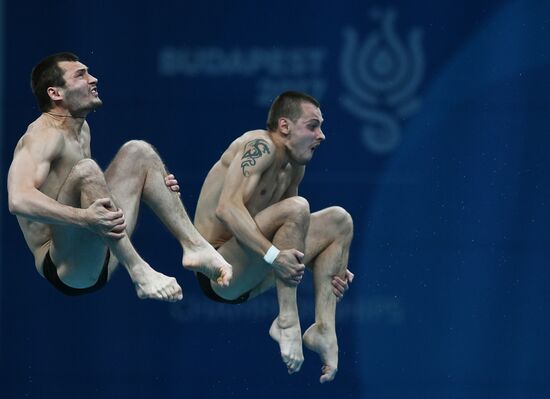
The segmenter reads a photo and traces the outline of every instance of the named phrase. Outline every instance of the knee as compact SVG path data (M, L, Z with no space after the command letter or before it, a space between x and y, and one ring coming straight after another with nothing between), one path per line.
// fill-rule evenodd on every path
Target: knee
M330 217L331 225L335 226L337 231L343 236L351 238L353 235L353 220L350 214L343 208L338 206L335 206L328 209Z
M304 198L299 196L296 196L285 199L285 205L286 215L289 220L293 220L299 223L302 223L307 220L308 222L310 215L310 209L308 201Z
M91 159L87 158L81 160L76 163L72 170L72 173L76 174L78 179L85 182L90 180L94 180L98 178L103 176L103 172L97 163Z
M137 161L146 161L158 158L158 154L152 145L145 141L141 140L132 140L125 143L121 148L120 152L127 158Z

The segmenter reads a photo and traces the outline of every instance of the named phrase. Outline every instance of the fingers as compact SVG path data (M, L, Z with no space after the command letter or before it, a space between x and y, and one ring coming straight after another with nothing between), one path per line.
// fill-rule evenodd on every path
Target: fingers
M301 281L301 277L296 276L286 273L276 272L276 274L280 280L284 282L287 286L289 286L293 287L299 285Z
M98 225L99 231L104 235L110 238L116 239L120 239L126 235L125 231L127 226L123 212L120 208L115 211L106 211L101 212L98 216L100 219Z
M334 294L337 298L337 300L341 300L343 298L344 294L349 288L348 282L338 276L334 276L332 280L331 279L332 286L332 290Z
M91 205L100 205L106 208L112 208L113 206L112 202L110 198L100 198L96 200L95 200L93 204Z
M102 226L103 234L110 238L118 239L123 238L126 234L126 229L127 225L125 221L124 217L119 217L106 223Z
M286 278L288 279L283 279L284 282L287 286L294 287L298 286L300 283L301 282L293 278Z
M119 233L111 231L110 231L105 234L108 238L109 238L113 239L118 240L122 238L126 235L125 232L126 231L123 231Z
M294 250L294 254L299 262L302 262L303 258L304 258L304 254L301 252L297 250Z
M301 281L305 272L305 265L301 261L303 260L304 254L298 250L292 249L281 251L275 262L276 272L280 279L284 281L289 286L297 286Z
M296 266L298 267L294 267L292 272L289 273L287 280L291 285L296 286L301 282L304 275L305 269L305 265L301 264L300 264Z
M342 291L346 291L349 287L348 282L338 276L334 276L331 281L333 286L334 287Z
M122 226L125 228L126 227L125 218L123 213L119 208L119 210L115 212L111 212L105 217L106 221L104 224L105 226L106 227L112 230L118 228Z
M333 294L337 297L337 301L340 301L343 297L345 293L349 288L349 284L353 281L354 277L353 273L346 269L346 273L344 278L337 276L333 276L331 281Z
M301 283L303 276L303 271L301 274L297 274L287 275L286 277L282 277L282 280L289 286L297 286Z
M109 211L105 214L104 218L110 222L112 224L121 224L120 220L124 221L124 215L123 210L119 209L115 211Z
M113 226L121 225L121 224L125 223L125 219L123 214L122 213L122 212L119 213L117 212L118 215L110 220L110 224Z
M172 191L175 192L179 192L180 188L177 180L173 174L170 174L165 177L165 183L168 188Z
M118 224L113 227L112 227L110 231L116 233L123 233L127 226L125 222L123 220L123 222Z
M110 198L101 198L95 200L88 209L90 209L97 215L107 215L107 218L113 219L119 217L123 215L122 209L116 207Z

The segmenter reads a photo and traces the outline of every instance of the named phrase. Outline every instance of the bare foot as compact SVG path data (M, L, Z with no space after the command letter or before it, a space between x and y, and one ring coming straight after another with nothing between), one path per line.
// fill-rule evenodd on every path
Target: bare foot
M232 276L232 268L218 252L209 244L206 241L205 244L194 248L185 248L182 263L185 268L195 272L199 272L207 276L210 280L214 281L221 286L228 286Z
M314 323L313 325L308 328L303 337L304 343L307 348L319 354L320 357L323 364L322 369L322 374L320 378L320 383L328 382L333 380L337 372L338 360L338 346L335 330L330 331L327 327L323 328Z
M279 318L276 318L273 322L270 328L269 333L274 340L279 343L282 358L288 369L288 373L291 374L299 371L304 360L302 348L301 330L299 323L295 323L288 327L284 327L279 324Z
M133 268L130 276L136 288L137 294L140 299L153 299L171 302L174 302L183 299L183 294L182 289L177 282L175 278L167 276L154 270L146 263Z

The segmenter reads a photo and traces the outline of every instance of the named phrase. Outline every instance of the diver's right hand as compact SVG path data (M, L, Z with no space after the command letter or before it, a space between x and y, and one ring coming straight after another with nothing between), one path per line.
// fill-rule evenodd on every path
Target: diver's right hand
M121 209L117 209L109 198L101 198L94 201L88 208L84 209L84 218L86 227L90 230L97 234L108 238L119 239L124 238L126 225L124 215Z
M305 265L301 263L305 255L296 249L288 249L286 250L281 250L272 265L276 275L288 285L291 286L296 286L301 282L305 269Z

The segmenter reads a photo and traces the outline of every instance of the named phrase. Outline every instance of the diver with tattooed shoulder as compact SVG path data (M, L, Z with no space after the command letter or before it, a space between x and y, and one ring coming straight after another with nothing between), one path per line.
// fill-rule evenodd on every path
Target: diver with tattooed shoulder
M211 300L232 304L241 303L275 286L279 305L279 314L271 324L270 335L279 344L282 358L290 373L298 372L303 362L302 337L296 300L296 291L306 268L312 272L315 292L315 323L307 329L303 336L304 345L320 355L323 365L320 383L334 380L338 365L338 348L335 326L336 301L342 297L353 277L346 267L353 234L353 222L351 217L342 207L331 207L311 214L307 199L298 196L298 187L304 175L306 165L311 159L315 150L326 137L321 129L323 119L318 101L309 95L297 92L284 92L274 100L269 112L266 130L249 131L234 141L210 171L204 182L199 199L194 222L197 229L233 267L233 278L227 286L222 286L197 272L198 283Z

